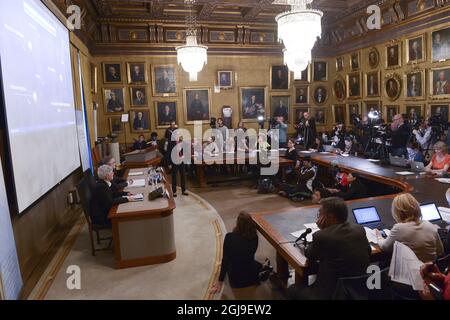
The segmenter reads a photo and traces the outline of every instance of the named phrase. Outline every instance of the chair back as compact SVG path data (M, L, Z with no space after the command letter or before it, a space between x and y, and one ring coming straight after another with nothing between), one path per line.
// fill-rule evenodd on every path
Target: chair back
M89 224L91 224L91 218L90 220L91 210L90 205L91 203L93 182L95 185L95 180L92 176L88 175L90 176L84 176L81 180L77 186L77 191L79 195L83 210L85 217Z
M392 300L392 293L390 285L390 281L388 275L389 267L388 267L375 273L365 274L360 276L350 277L343 277L338 279L335 291L332 298L334 300ZM375 285L379 280L380 288L375 288L369 289L368 284L372 283L368 278L378 279L373 281Z

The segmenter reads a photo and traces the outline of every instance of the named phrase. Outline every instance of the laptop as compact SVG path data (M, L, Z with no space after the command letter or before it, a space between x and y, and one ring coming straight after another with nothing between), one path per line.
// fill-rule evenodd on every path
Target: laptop
M422 162L418 162L412 161L411 164L411 171L416 172L421 172L425 170L425 167L423 163Z
M336 149L331 145L323 145L324 151L327 152L332 152Z
M368 207L352 209L357 224L361 225L370 229L376 229L381 230L386 229L386 227L381 221L381 219L377 211L376 207L372 206Z
M389 160L391 165L401 167L406 167L408 166L408 162L407 161L404 157L400 157L392 156L392 154L389 154Z
M441 215L435 204L436 203L428 203L420 205L422 215L422 219L425 220L442 228L445 228L448 224L443 220Z

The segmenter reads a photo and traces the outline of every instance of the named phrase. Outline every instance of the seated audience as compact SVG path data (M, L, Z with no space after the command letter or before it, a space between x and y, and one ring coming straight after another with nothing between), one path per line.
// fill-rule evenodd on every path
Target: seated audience
M362 226L352 223L347 222L348 212L347 206L343 200L333 197L321 201L317 223L320 230L316 232L312 235L313 241L305 249L305 255L311 263L318 262L317 280L310 286L299 284L292 285L288 289L288 297L291 299L330 299L336 288L337 280L342 277L360 276L366 274L367 268L369 264L371 249L367 239L365 231Z
M450 271L447 275L443 274L435 264L431 262L427 262L421 267L420 271L422 278L424 281L424 290L419 293L422 299L427 300L434 300L435 297L430 290L429 285L431 283L436 286L441 290L443 300L450 300Z
M147 142L144 135L139 135L139 136L138 140L134 142L133 147L134 150L143 150L147 148Z
M283 196L287 197L295 201L302 201L306 198L310 198L313 193L314 182L316 177L317 171L317 167L312 164L311 157L307 156L303 158L302 165L298 173L297 181L297 185L281 184L279 194Z
M434 146L434 154L429 164L425 167L425 171L438 174L444 173L449 171L450 165L450 156L448 153L448 147L444 142L440 141L438 141Z
M108 165L102 165L97 169L98 180L92 192L91 209L91 219L94 224L105 225L110 225L111 223L108 217L109 212L112 206L128 202L132 202L133 200L130 193L113 191L111 187L114 176L114 172L112 167Z
M336 149L336 153L345 155L354 154L356 151L356 145L354 142L352 137L351 136L347 136L341 140L343 140L343 145L344 145L342 149L340 148Z
M158 136L157 132L152 132L148 144L150 146L158 147Z
M295 147L295 140L292 138L288 140L288 144L287 145L288 149L286 153L286 158L295 162L296 164L298 160L298 155L297 151Z
M339 197L345 200L351 200L365 198L367 195L367 190L364 184L358 174L354 173L349 173L347 176L348 188L342 190L336 189L328 189L334 196Z
M408 160L411 162L422 162L422 164L425 160L425 159L422 153L420 146L417 142L410 142L408 145L407 149L408 155Z
M390 231L390 235L385 239L381 236L380 232L376 229L376 233L379 240L379 245L381 250L391 252L395 241L399 241L410 248L422 262L426 262L433 261L438 256L443 253L443 246L437 231L434 225L427 221L423 221L419 203L410 193L396 195L392 203L392 215L396 223Z
M327 189L318 187L316 189L315 187L311 198L312 199L312 203L317 204L319 204L322 199L325 199L331 197L331 194Z
M212 291L216 292L220 291L223 285L226 275L228 275L229 282L232 288L242 288L255 285L262 281L266 280L270 274L271 268L266 259L266 266L255 260L255 256L258 246L258 237L256 227L250 216L247 212L243 211L239 214L234 231L226 234L223 246L223 255L220 272L219 281L213 285Z
M346 135L346 132L343 124L341 123L337 123L334 127L331 133L331 139L333 148L334 147L342 150L345 148L344 139Z
M323 152L325 151L323 146L323 142L322 138L318 137L316 137L314 141L314 143L310 151L317 152Z

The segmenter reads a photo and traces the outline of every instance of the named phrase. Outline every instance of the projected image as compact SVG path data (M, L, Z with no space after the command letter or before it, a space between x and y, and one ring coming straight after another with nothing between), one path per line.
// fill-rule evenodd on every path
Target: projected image
M109 89L103 89L103 92L105 108L106 113L123 113L124 111L124 88L117 89L113 88Z
M104 63L103 66L104 83L122 83L121 70L121 64L119 63Z
M132 110L130 111L131 131L134 133L150 132L150 112L147 110Z

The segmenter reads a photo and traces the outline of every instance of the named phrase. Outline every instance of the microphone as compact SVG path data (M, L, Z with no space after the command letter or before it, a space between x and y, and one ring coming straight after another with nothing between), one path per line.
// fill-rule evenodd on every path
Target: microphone
M295 242L296 245L301 239L302 241L302 239L306 241L306 238L308 234L312 233L312 229L311 228L307 228L297 239Z

